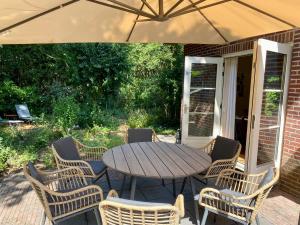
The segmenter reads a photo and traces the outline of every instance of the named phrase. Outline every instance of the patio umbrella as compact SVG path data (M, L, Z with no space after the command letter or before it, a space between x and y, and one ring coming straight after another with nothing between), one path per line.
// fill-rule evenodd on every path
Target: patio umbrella
M45 43L90 42L150 42L173 43L192 43L221 44L253 36L296 28L300 26L300 0L269 0L265 1L259 0L42 0L1 0L0 9L0 44Z

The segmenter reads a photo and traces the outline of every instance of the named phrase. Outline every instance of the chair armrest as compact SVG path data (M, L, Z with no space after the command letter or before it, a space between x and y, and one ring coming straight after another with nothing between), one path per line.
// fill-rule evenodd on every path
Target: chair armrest
M231 158L233 159L226 159L218 160L214 161L208 170L205 176L205 178L218 177L219 174L222 170L227 169L232 169L234 168L236 163L235 158Z
M226 169L221 171L218 177L216 182L216 186L229 188L234 191L244 193L242 194L248 195L252 194L257 190L260 183L266 173L266 171L261 173L255 174L250 174L242 172L232 169Z
M61 169L65 168L74 167L80 168L82 172L83 172L85 177L96 177L96 175L93 170L89 163L83 160L65 160L60 157L56 152L57 151L53 151L58 168Z
M51 180L51 178L57 178L70 177L74 176L81 177L85 180L84 174L83 173L81 169L76 167L67 167L69 168L65 168L53 171L45 171L37 169L39 174L42 175L44 181Z
M205 207L206 207L227 213L229 213L236 214L236 213L240 214L240 216L244 217L246 216L248 211L251 210L253 211L255 208L255 204L252 204L253 200L254 202L256 196L248 196L246 195L242 197L236 197L236 196L224 193L216 189L212 188L205 188L201 190L199 200L199 204Z
M40 175L41 175L45 185L47 185L48 188L53 191L60 191L67 190L76 189L87 186L88 184L84 175L84 174L80 168L72 167L68 167L70 168L67 168L50 172L40 171L41 170L38 171Z
M79 151L81 158L81 159L86 161L89 160L102 160L102 156L107 149L107 148L103 146L99 146L91 147L93 146L88 146L82 143L76 139L74 139L77 147Z
M75 190L68 192L61 193L63 192L46 191L48 195L48 205L52 210L53 217L60 217L71 214L90 207L97 206L103 199L103 191L99 186L95 185L90 185L85 187Z
M200 149L206 153L210 155L212 151L215 141L215 139L212 140L207 144L201 147Z
M176 199L174 206L179 210L179 214L180 218L183 218L185 214L184 201L184 196L181 194L179 194Z
M102 160L102 157L103 155L108 149L104 147L89 147L85 146L81 149L80 154L81 159L86 161L91 160L97 161L98 160Z
M110 190L107 196L108 197L118 198L119 197L117 191L113 189L111 190Z

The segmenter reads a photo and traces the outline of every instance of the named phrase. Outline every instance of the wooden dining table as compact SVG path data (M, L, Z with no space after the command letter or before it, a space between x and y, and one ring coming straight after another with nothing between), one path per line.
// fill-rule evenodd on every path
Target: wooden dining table
M196 194L195 186L192 176L205 171L210 167L212 161L211 157L203 151L180 144L176 144L161 142L139 142L135 143L126 144L112 148L103 154L103 162L111 169L124 174L123 185L125 182L126 175L131 177L131 186L130 199L134 199L137 178L148 178L165 180L166 179L171 179L174 181L179 178L186 178L190 183L193 195Z

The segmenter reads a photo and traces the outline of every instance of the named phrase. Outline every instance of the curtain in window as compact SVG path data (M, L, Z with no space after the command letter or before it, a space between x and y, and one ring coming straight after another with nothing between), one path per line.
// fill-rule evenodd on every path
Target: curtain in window
M235 114L236 97L237 77L237 71L238 59L239 58L235 57L233 58L226 58L225 61L224 82L223 89L222 114L221 125L221 135L225 137L234 139Z

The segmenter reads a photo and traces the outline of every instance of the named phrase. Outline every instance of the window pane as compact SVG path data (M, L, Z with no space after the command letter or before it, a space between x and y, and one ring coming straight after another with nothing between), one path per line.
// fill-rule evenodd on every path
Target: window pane
M281 110L284 81L285 56L284 54L267 51L266 61L266 65L264 77L264 86L262 102L259 137L257 161L257 165L273 161L277 151L279 134L280 130Z
M212 136L213 132L214 117L215 95L217 68L217 64L192 64L192 68L190 90L190 100L189 115L189 119L188 136L201 136L205 137Z

